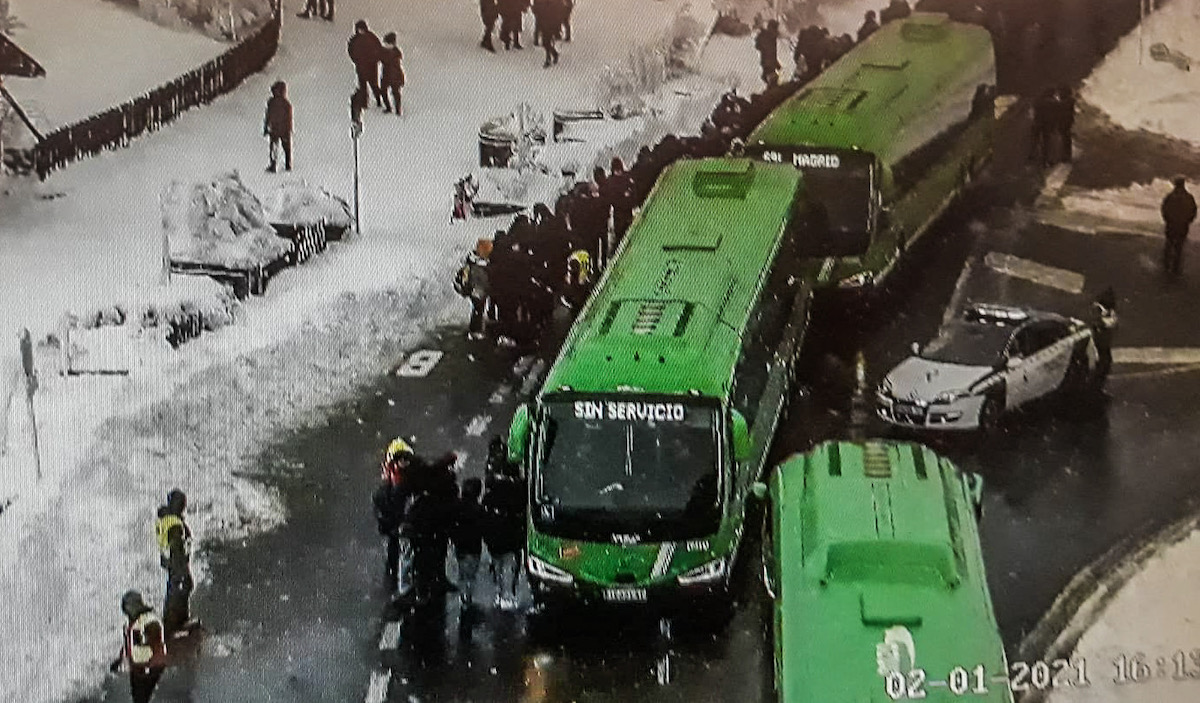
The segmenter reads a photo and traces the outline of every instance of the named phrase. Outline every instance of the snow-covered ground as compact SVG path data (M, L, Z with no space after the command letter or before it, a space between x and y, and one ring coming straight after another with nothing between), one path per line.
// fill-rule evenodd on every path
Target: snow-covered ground
M1084 84L1082 97L1109 114L1116 124L1129 129L1144 129L1177 137L1200 145L1200 120L1195 119L1200 106L1200 3L1195 0L1172 0L1148 17L1141 27L1126 35ZM1189 58L1192 70L1181 69ZM1162 43L1168 54L1153 47Z
M286 6L283 46L269 69L234 92L125 148L71 165L40 185L20 184L0 201L0 275L6 300L0 314L0 410L8 409L0 455L0 476L15 501L0 514L0 633L0 700L53 701L95 687L119 639L117 600L125 588L138 587L157 598L162 586L149 531L154 508L176 484L191 495L193 527L201 541L233 538L270 527L286 518L276 495L238 474L279 431L317 421L327 407L396 362L428 326L465 318L465 307L451 292L450 278L459 257L498 220L448 225L451 186L457 177L476 169L478 125L524 101L541 110L593 99L603 67L623 64L633 46L656 41L686 0L579 2L572 43L563 45L560 66L544 71L537 50L488 53L478 50L478 6L474 1L396 3L392 0L343 0L336 25L298 20ZM87 309L126 299L130 287L154 285L160 275L162 224L159 196L171 181L203 182L234 168L258 197L268 196L285 177L264 174L268 148L261 136L262 114L272 81L287 80L296 120L295 175L350 200L352 157L347 104L354 76L344 51L351 24L362 16L379 32L398 31L408 74L404 118L369 111L362 143L363 233L273 280L267 295L239 306L236 324L170 351L162 344L134 340L101 365L125 364L128 376L58 377L53 349L40 350L41 387L35 399L44 477L35 481L30 429L16 360L16 330L28 326L38 340L57 330L63 311ZM47 45L92 30L91 0L21 0L16 12L30 27L17 39L41 60ZM104 5L106 20L126 22L121 78L156 84L158 67L141 54L163 43L189 40ZM696 102L675 111L660 128L693 132L709 108ZM58 22L53 37L33 40L43 9ZM715 97L724 82L710 76L707 91Z
M21 104L40 118L47 129L57 128L122 103L187 72L226 51L230 46L190 31L168 29L139 18L135 13L109 0L10 0L11 11L24 26L11 37L46 69L46 76L38 79L6 79L5 85Z
M1073 659L1087 661L1092 685L1086 688L1056 688L1048 698L1049 703L1141 703L1145 701L1160 703L1192 703L1197 700L1196 678L1200 678L1200 661L1196 643L1200 640L1200 609L1194 596L1200 576L1200 531L1193 531L1183 540L1167 547L1146 562L1138 573L1125 583L1104 609L1100 619L1088 627L1076 645ZM1115 682L1119 675L1115 663L1123 656L1126 660L1124 683Z

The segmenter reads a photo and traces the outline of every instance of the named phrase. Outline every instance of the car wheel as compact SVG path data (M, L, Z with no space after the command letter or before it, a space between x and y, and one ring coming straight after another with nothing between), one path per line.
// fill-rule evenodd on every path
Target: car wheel
M978 424L980 433L989 434L994 432L997 428L1004 409L1001 399L996 395L989 395L984 401L980 409Z

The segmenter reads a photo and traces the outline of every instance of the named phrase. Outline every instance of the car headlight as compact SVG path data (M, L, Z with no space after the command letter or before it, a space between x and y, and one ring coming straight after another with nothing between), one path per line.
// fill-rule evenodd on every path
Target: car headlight
M885 377L877 389L877 393L884 396L891 397L894 389L893 384L890 378Z
M838 283L838 288L857 288L862 287L871 282L871 273L863 271L842 279Z
M932 402L935 404L947 404L952 403L969 396L970 392L963 390L957 390L955 391L945 391L940 393L935 396Z
M529 555L527 559L527 567L530 575L541 580L564 584L571 584L573 581L573 576L564 570L549 563L533 555Z
M677 577L678 583L682 586L696 585L713 583L721 580L725 577L727 569L727 561L723 558L708 562L698 567L685 572Z

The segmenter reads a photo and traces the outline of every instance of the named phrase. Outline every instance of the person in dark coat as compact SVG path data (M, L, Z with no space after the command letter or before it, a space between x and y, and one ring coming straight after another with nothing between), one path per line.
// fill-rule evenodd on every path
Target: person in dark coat
M581 246L588 252L596 266L602 268L606 265L608 252L607 241L609 218L609 206L602 198L598 187L593 183L587 183L571 208L571 228Z
M494 238L492 254L489 258L489 282L492 304L496 312L500 335L497 340L502 347L515 339L515 331L518 326L517 297L517 277L520 256L519 245L514 244L509 236L500 230Z
M405 83L405 74L402 63L403 55L397 44L397 35L393 32L388 32L384 38L384 45L381 52L382 74L382 81L381 90L385 112L392 112L394 103L394 112L398 115L402 115L401 93Z
M331 22L334 22L335 6L335 0L320 0L319 5L319 9L321 18Z
M560 20L560 24L559 28L560 32L559 36L566 42L570 42L572 37L571 17L573 12L574 4L574 0L556 0L560 7L558 16Z
M297 14L297 17L306 19L310 18L314 15L320 16L320 12L318 8L318 0L307 0L303 11Z
M458 586L461 604L465 607L471 607L483 548L483 537L487 527L487 516L480 501L483 490L483 481L478 478L471 478L463 482L462 493L456 506L451 538L453 542L458 569Z
M514 610L518 605L517 588L521 567L521 554L525 548L526 508L527 500L525 483L518 476L517 468L509 463L501 451L489 462L485 493L482 504L486 517L487 530L484 535L484 540L492 560L492 572L498 587L496 603L502 610ZM503 441L496 437L491 443L500 450L504 448ZM493 452L489 450L490 460Z
M777 20L770 20L764 28L758 34L755 39L755 46L760 56L760 65L762 69L762 78L768 86L775 85L778 81L780 65L777 54L778 50L779 26Z
M1163 253L1163 268L1168 275L1177 275L1181 271L1184 245L1188 236L1190 227L1197 214L1197 207L1195 199L1186 189L1186 177L1177 175L1173 180L1174 189L1162 200L1161 213L1165 226L1165 243Z
M120 656L109 665L110 672L117 673L123 664L127 664L133 703L149 703L159 680L168 662L163 624L150 606L146 605L139 591L128 591L122 597L121 608L127 619L123 629L123 640Z
M886 24L892 21L904 19L911 15L911 10L907 0L891 0L887 7L881 11L879 18L881 24Z
M1061 147L1061 160L1065 162L1071 162L1073 154L1073 128L1076 110L1076 101L1074 93L1070 87L1064 85L1059 88L1056 94L1057 104L1055 124Z
M378 107L383 107L383 99L382 92L379 82L379 65L382 58L383 48L376 34L370 31L365 20L358 20L355 25L355 33L349 40L347 46L348 54L354 64L359 88L361 90L369 87Z
M540 41L545 53L544 68L558 63L559 53L555 44L561 32L565 13L565 9L560 0L534 0L534 12L537 24L535 26L535 45ZM541 5L540 16L538 8L539 2Z
M286 95L287 87L284 81L276 81L270 90L272 94L267 103L264 119L263 134L269 138L269 164L266 170L272 173L277 172L277 147L283 150L285 161L285 170L292 171L292 148L293 114L292 106Z
M865 13L864 20L857 33L857 41L862 42L879 29L879 24L876 18L876 14L874 10L869 10Z
M602 196L611 209L612 217L613 243L612 248L614 251L627 232L633 218L633 195L634 186L631 174L626 171L623 161L618 157L613 157L610 163L611 170L602 188Z
M1035 100L1032 111L1033 115L1030 140L1030 160L1040 167L1050 164L1053 139L1055 132L1054 120L1057 107L1053 90L1046 90Z
M160 553L160 565L166 572L166 589L163 611L163 626L167 637L187 631L198 624L190 618L189 600L195 584L190 569L190 562L192 539L191 531L184 518L187 502L185 493L177 488L167 493L166 504L158 509L155 527L156 538Z
M433 463L416 458L406 470L410 473L412 497L405 519L405 525L411 535L413 549L416 593L418 602L426 602L451 585L446 576L445 565L458 493L457 482L453 470L458 456L451 451Z
M523 49L520 40L522 29L522 18L524 13L529 7L529 0L498 0L498 6L501 22L500 38L505 45L506 50L512 48Z
M494 53L495 49L493 44L492 35L499 12L497 4L497 0L480 0L480 9L481 19L484 26L484 31L480 43L480 47L485 49Z

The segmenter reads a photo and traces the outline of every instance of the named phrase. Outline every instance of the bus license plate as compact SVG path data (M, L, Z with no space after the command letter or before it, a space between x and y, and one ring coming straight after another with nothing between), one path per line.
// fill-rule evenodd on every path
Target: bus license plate
M603 596L606 601L614 602L635 603L643 603L647 601L647 591L643 588L612 588L603 590Z

